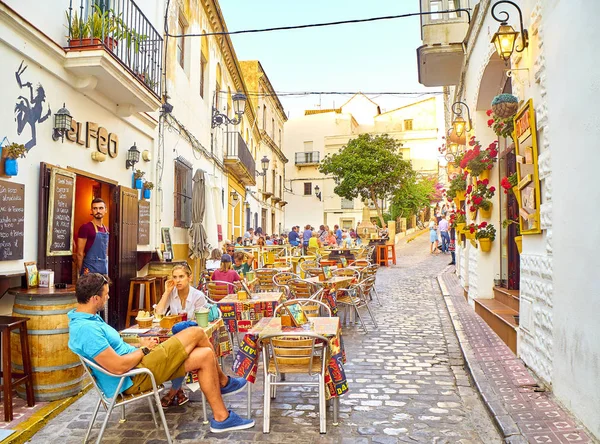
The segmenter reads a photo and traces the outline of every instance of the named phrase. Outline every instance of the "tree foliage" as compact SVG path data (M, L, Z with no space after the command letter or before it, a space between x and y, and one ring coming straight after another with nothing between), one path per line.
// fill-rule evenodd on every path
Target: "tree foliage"
M399 217L409 217L418 214L420 210L429 205L435 199L437 192L437 180L426 177L418 177L415 173L408 178L403 186L396 190L392 198L390 210L391 216L395 219Z
M406 179L414 174L410 161L403 160L399 150L401 143L385 134L374 136L367 134L361 134L355 139L349 141L338 153L329 155L324 159L319 168L320 172L326 175L333 176L336 184L334 191L338 196L348 199L353 199L359 197L364 201L372 200L380 220L384 224L382 211L379 204L379 200L387 198L393 194L396 189L401 188Z

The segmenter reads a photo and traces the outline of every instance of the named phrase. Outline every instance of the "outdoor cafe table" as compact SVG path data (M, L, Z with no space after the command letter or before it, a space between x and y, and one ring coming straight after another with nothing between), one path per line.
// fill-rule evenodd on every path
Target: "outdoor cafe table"
M332 278L322 281L317 277L306 278L305 280L324 287L322 301L328 304L331 310L333 316L337 316L338 311L337 304L337 291L349 287L354 278L351 276L333 276Z
M284 293L280 291L271 291L269 292L261 292L251 293L246 300L239 300L236 293L229 295L217 302L218 307L222 314L224 322L230 332L248 332L255 323L266 317L272 317L276 306L280 304L284 298Z
M292 269L293 273L298 274L300 274L299 265L300 263L305 261L308 260L316 260L316 256L314 255L304 255L300 256L293 256L292 259Z
M346 357L343 344L340 320L336 317L309 317L311 326L309 331L330 339L326 354L328 361L325 378L326 391L326 399L334 398L334 409L338 409L338 397L348 392L348 386L343 365L346 361ZM233 369L234 373L252 383L256 381L260 352L258 342L263 336L280 333L308 331L301 327L290 327L282 326L280 317L264 318L260 321L245 335L234 360ZM252 391L248 388L249 399Z

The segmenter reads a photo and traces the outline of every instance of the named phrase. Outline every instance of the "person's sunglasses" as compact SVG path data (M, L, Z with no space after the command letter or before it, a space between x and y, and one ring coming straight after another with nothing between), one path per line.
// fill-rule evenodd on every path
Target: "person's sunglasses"
M94 293L95 296L101 296L100 293L104 285L109 283L106 277L102 274L98 273L94 273L94 275L99 276L102 280L102 281Z

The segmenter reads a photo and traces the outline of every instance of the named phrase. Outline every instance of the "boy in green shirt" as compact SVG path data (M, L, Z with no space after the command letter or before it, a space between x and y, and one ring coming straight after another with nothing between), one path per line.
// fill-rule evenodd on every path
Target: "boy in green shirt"
M252 270L252 265L254 260L254 256L248 253L241 251L239 251L234 253L234 263L232 268L240 274L240 275L245 274Z

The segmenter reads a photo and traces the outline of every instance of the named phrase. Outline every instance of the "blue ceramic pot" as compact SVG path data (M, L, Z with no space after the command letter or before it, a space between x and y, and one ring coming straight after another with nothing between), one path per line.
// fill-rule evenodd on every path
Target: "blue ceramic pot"
M9 176L16 176L18 173L18 164L16 159L9 158L5 158L5 174Z
M143 188L143 184L142 179L135 179L135 189L141 189Z
M143 191L143 195L144 199L150 199L151 195L151 191L150 189L144 188Z

